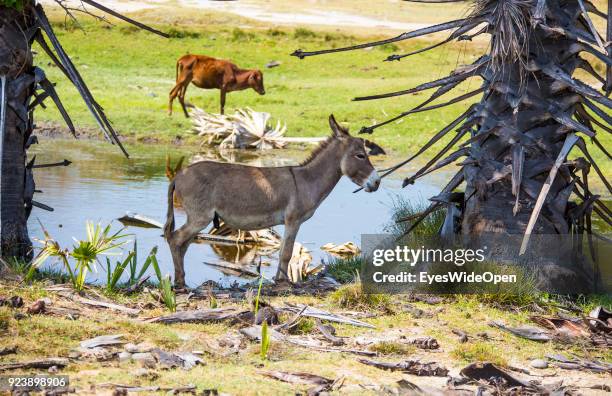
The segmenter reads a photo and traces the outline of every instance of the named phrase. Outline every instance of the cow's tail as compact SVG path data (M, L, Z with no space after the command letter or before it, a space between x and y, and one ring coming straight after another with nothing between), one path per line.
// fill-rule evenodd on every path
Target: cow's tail
M174 206L174 198L175 184L175 180L171 180L168 190L168 200L167 219L164 228L164 236L168 241L171 236L173 232L175 227Z

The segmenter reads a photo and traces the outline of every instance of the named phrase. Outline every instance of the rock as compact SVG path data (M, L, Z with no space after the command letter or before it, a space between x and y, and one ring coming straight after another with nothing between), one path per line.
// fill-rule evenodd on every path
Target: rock
M157 94L153 92L150 92L148 93L147 94L148 97L156 98L158 96Z
M144 342L137 344L129 343L124 345L124 350L127 352L135 354L136 353L145 353L149 352L155 348L155 346L151 344L146 342Z
M55 374L59 372L59 371L58 367L54 365L55 366L52 366L48 368L48 372L51 374Z
M135 361L139 362L141 364L145 367L154 368L156 365L156 359L151 353L147 352L145 353L134 353L131 358Z
M267 68L272 68L277 67L281 65L281 62L279 61L274 60L269 62L264 66Z
M129 352L123 351L118 354L119 363L120 362L124 362L128 361L132 359L132 354Z
M32 315L44 313L45 312L46 304L44 300L40 299L35 302L28 307L26 311L27 313Z
M530 362L530 366L537 369L543 369L548 368L548 364L547 361L540 359L535 359Z
M135 351L131 353L144 353L152 351L155 347L156 346L146 342L144 342L137 344L135 347Z
M133 353L137 353L137 347L135 344L131 343L128 343L124 345L124 349L126 352Z
M19 296L13 296L9 298L0 297L0 306L6 306L12 308L19 308L23 306L23 299Z
M152 380L156 379L160 376L157 373L146 368L139 368L132 372L133 376L141 378L146 378Z

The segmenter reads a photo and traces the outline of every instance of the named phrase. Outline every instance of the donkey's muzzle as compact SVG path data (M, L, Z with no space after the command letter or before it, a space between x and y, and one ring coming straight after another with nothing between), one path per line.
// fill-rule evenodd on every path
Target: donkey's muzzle
M379 187L381 182L381 179L376 171L374 170L366 180L364 184L363 185L365 191L368 192L372 192L376 191Z

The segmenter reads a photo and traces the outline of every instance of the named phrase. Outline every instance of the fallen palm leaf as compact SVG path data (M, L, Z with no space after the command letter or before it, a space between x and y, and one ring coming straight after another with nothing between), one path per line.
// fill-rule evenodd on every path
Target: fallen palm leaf
M561 368L571 370L582 370L591 371L599 373L607 373L612 374L612 363L609 363L596 360L589 360L577 358L568 358L560 354L550 354L546 356L550 361L554 362L555 365Z
M279 120L274 127L269 125L270 113L256 112L249 108L245 109L240 109L232 115L210 114L199 108L195 107L191 112L195 133L200 136L208 138L206 144L218 143L221 149L236 148L254 148L262 150L277 148L283 148L288 142L319 143L323 138L294 138L285 137L286 125L281 125Z
M332 243L328 243L322 246L321 245L321 249L335 256L342 257L349 257L357 255L361 252L358 246L354 243L349 241L344 243L345 244L336 245Z
M504 323L497 321L493 321L489 323L489 326L494 327L519 337L525 338L533 341L546 342L551 340L552 336L545 330L535 327L525 326L514 328L506 326Z
M223 270L229 270L229 272L237 275L242 276L258 277L261 275L254 269L252 269L240 264L236 264L225 261L219 261L215 262L205 261L204 264L215 267L219 268L223 272L227 272Z
M517 386L524 387L528 387L530 386L529 382L521 380L516 378L489 362L484 362L482 363L473 363L467 366L460 371L461 376L476 381L484 381L488 383L497 384L500 379L504 381L505 385L512 387Z
M47 369L53 366L61 367L65 367L70 361L66 358L52 357L54 358L50 358L28 361L24 362L6 363L0 363L0 372L3 371L19 369Z
M215 308L211 309L186 311L181 311L168 315L152 318L145 321L152 323L162 323L166 324L179 323L201 323L227 321L234 322L247 321L247 318L253 314L249 311L232 308Z
M340 323L347 324L360 327L375 328L376 327L372 325L355 319L348 318L348 317L336 314L316 308L308 306L301 305L295 305L287 304L282 310L293 313L297 313L300 312L302 316L316 318L321 320Z
M422 363L422 362L415 360L406 360L401 362L395 363L382 362L365 359L358 359L359 362L368 365L384 370L395 371L402 371L402 372L418 376L431 376L444 377L448 375L448 369L435 362Z
M571 337L588 337L589 333L582 322L579 319L575 322L565 318L537 316L536 315L529 317L533 322L543 327L554 331L560 335L563 335Z
M91 339L85 340L80 342L80 347L83 348L91 349L103 346L107 346L120 345L126 342L122 340L123 336L121 333L116 335L109 335L99 336Z
M295 372L273 371L260 371L259 373L267 377L275 379L281 381L293 384L323 385L331 385L334 381L331 379L320 376L313 374L302 372Z
M320 331L323 336L335 346L339 346L344 345L345 342L343 338L338 337L335 335L336 331L334 327L328 324L324 324L317 318L315 321L317 329Z

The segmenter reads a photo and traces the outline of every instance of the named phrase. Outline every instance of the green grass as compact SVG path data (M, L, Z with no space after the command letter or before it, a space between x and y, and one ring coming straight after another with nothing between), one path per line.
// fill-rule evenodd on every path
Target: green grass
M329 300L338 307L368 311L372 310L372 309L384 312L393 312L392 297L387 294L376 294L364 292L360 282L357 280L352 283L340 287L329 295Z
M459 344L450 354L454 357L462 360L467 363L480 362L491 362L496 364L499 366L507 366L508 364L504 355L499 354L499 350L489 343L479 341L479 342Z
M290 29L245 29L219 26L213 22L209 25L159 25L161 29L171 32L172 39L165 39L128 27L123 22L111 27L83 20L84 31L64 24L64 19L55 17L54 29L94 94L122 135L140 140L172 141L178 136L190 136L191 123L180 114L179 104L175 102L175 115L169 118L166 114L169 90L174 86L176 59L186 53L199 53L229 59L246 68L261 68L264 72L267 95L261 97L251 90L229 94L226 111L231 112L241 106L271 113L273 117L287 123L289 136L321 136L330 134L326 119L331 112L355 131L413 107L425 99L427 95L413 95L371 102L350 102L354 96L385 92L409 87L446 74L458 63L470 62L478 56L478 51L468 52L461 46L451 46L440 51L427 53L406 61L390 63L381 61L395 51L407 51L425 46L427 42L419 41L398 44L397 48L385 47L351 53L317 57L300 60L288 55L297 48L320 49L350 44L375 37L355 37L335 32L320 32L304 28ZM422 145L427 137L455 118L465 107L460 104L428 114L422 114L378 130L373 137L376 142L396 153L405 154ZM57 68L49 65L49 58L38 48L36 63L44 67L50 80L57 83L57 90L79 127L95 128L94 121L74 89ZM208 111L218 112L219 91L204 91L191 86L187 94L190 102ZM39 109L36 115L38 121L61 122L60 115L52 105L45 110ZM281 66L266 70L263 65L272 60L282 61ZM470 83L470 89L478 85L477 81ZM466 91L466 86L459 89L458 93Z
M393 341L379 341L368 348L370 351L378 353L380 355L401 355L405 356L413 354L416 350L415 346L409 344Z

